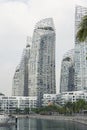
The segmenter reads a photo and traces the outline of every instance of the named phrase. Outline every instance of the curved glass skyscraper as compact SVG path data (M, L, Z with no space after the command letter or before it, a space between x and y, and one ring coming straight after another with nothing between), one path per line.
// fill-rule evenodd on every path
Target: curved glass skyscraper
M27 44L26 47L23 51L22 58L20 63L16 69L15 72L13 79L12 90L12 96L28 96L28 72L29 74L28 69L28 64L30 56L30 46L27 40Z
M87 89L87 41L85 42L79 43L76 39L75 37L75 88L76 90L80 90ZM80 24L81 20L84 15L87 15L87 8L85 8L81 6L76 6L75 15L75 33L77 33L79 24Z
M69 51L64 55L61 66L61 73L60 88L60 92L73 91L74 91L74 50L73 49Z
M51 94L56 93L55 76L55 32L53 20L52 18L46 18L37 23L35 27L33 35L32 44L31 53L29 63L29 96L37 96L39 104L41 104L41 99L44 93L46 93Z

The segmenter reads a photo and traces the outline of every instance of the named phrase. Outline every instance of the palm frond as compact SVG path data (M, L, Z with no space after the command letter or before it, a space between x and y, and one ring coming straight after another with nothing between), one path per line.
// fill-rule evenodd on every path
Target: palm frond
M84 29L80 29L77 33L76 37L77 41L82 42L84 41L83 37Z
M84 42L87 38L87 15L85 15L82 19L82 20L78 27L78 31L76 37L76 39L80 42Z

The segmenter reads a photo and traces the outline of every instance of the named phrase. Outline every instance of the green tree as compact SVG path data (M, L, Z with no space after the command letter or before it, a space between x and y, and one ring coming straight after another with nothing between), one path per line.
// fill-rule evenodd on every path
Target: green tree
M25 114L29 114L29 108L25 108L24 111Z
M87 40L87 15L85 15L82 19L79 25L78 30L76 37L79 42L83 42Z
M71 102L67 102L64 106L65 110L65 114L69 113L70 114L74 113L73 112L73 103Z
M20 110L21 112L20 108L16 108L16 111L15 109L16 114L20 114Z
M76 102L77 103L77 107L78 111L83 111L81 110L85 109L86 104L85 100L81 99Z
M87 109L87 102L85 100L81 99L77 100L79 101L73 103L73 112L75 113L79 113L80 111L85 110Z

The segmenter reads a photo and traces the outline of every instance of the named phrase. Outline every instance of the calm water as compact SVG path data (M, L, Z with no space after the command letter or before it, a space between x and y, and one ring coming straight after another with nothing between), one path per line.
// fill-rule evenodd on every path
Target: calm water
M74 123L65 121L53 121L51 120L52 121L48 120L32 119L27 119L21 118L23 119L18 119L17 128L15 127L17 126L4 127L0 127L0 130L87 130L87 126L86 125L82 125L78 123Z

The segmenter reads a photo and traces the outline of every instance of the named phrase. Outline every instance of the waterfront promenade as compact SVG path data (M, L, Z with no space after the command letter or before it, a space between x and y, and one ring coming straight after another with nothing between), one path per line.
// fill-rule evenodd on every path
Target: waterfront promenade
M76 122L87 125L87 116L80 115L74 116L68 116L60 115L56 116L52 115L44 115L34 114L36 115L30 114L32 115L15 115L15 118L17 116L19 118L23 118L21 117L25 118L25 117L29 118L33 118L36 119L34 118L39 119L53 120L62 120L65 121L63 120L67 121L71 121Z

